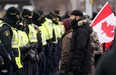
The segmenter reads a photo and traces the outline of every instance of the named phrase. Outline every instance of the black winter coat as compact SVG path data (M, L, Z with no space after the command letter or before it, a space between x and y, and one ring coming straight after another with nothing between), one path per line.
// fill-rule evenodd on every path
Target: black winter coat
M71 48L69 58L69 70L74 74L79 75L84 74L88 74L90 72L91 66L91 54L90 39L90 35L92 32L92 28L88 25L90 24L85 24L81 26L76 26L73 32L72 37L71 44Z
M103 55L98 62L95 75L116 75L116 39L111 46L111 47L108 52Z

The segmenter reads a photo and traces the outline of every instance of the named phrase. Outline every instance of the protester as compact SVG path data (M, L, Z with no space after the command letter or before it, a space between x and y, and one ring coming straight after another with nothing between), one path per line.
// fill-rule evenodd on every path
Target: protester
M90 24L85 23L84 25L79 27L78 24L79 21L83 20L83 13L79 10L75 10L71 12L71 15L75 15L74 16L71 22L71 25L73 29L72 39L71 42L69 58L69 62L68 65L69 71L73 73L73 75L81 75L85 74L83 75L88 75L90 73L91 65L91 49L90 45L91 47L90 40L90 35L92 32L92 28L88 25Z
M65 31L66 32L71 29L71 25L70 22L71 24L71 19L69 18L67 18L63 20L62 24L64 25Z
M13 63L14 61L13 66L13 75L15 75L20 74L18 75L22 74L21 70L23 66L22 65L21 58L21 54L20 50L19 45L20 44L17 31L16 27L18 22L20 18L20 10L14 7L9 7L11 8L7 8L9 9L7 10L5 15L3 19L3 21L7 23L8 24L10 28L10 32L12 40L11 41L12 47L12 51L14 56L12 58Z
M62 39L62 40L61 44L62 42L61 49L62 47L61 54L61 67L60 68L62 72L66 75L67 75L68 71L67 69L68 63L69 53L70 55L69 51L70 53L70 41L72 37L72 34L73 30L71 29L65 33Z
M88 75L94 75L95 73L95 60L94 59L96 54L102 54L103 52L103 50L98 38L97 34L94 30L90 36L91 38L91 44L92 56L91 61L92 59L91 66L92 66L91 69L91 73Z

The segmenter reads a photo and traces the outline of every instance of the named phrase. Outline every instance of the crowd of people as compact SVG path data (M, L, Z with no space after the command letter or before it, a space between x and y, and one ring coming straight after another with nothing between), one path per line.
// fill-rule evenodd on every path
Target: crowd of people
M97 34L92 28L90 25L92 21L96 14L97 13L94 13L92 19L89 18L83 15L83 12L79 10L73 10L70 14L70 16L66 16L62 17L59 15L61 11L56 10L45 15L44 15L42 11L31 11L28 9L19 10L19 9L14 7L10 7L6 12L3 18L0 19L0 75L95 75L96 67L96 63L98 59L99 56L103 53L103 49L99 41Z
M23 9L22 11L17 8L13 7L10 7L6 12L6 13L2 19L0 21L0 61L0 75L49 75L54 74L54 72L58 71L59 67L60 55L61 50L60 49L60 41L63 34L65 33L64 26L60 24L60 22L58 19L57 14L53 13L51 13L45 16L39 11L31 11L27 9Z

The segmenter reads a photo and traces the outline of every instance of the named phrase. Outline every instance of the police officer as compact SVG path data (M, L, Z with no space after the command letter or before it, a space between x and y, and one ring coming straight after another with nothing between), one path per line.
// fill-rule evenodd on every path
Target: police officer
M27 53L30 49L31 48L33 47L30 45L28 37L26 32L26 28L24 22L24 20L21 16L20 19L16 26L19 40L20 44L19 47L20 45L21 54L21 58L23 65L22 74L25 75L29 75L30 73L31 72L27 69L30 69L26 66L31 65L28 63L31 63L29 62L31 61L26 58L30 56L27 55Z
M56 69L53 69L53 67L57 65L55 64L54 63L54 59L55 61L54 56L54 55L56 51L56 37L55 33L53 29L52 21L44 16L45 15L41 15L41 16L38 20L41 24L43 28L43 31L42 31L45 35L46 36L47 44L45 51L46 59L46 75L48 75L54 72L52 71Z
M40 33L35 30L34 25L33 23L32 25L32 12L31 11L27 9L23 9L22 14L22 18L23 16L26 20L26 22L28 29L29 32L28 33L29 40L31 44L34 44L34 50L36 53L36 59L34 60L38 60L38 61L37 61L33 63L31 63L32 67L31 65L32 71L32 75L38 75L38 65L39 60L37 59L39 59L39 54L42 50L42 43L40 37L41 39L41 37Z
M1 49L0 49L2 53L1 54L5 55L3 57L4 58L4 65L2 66L2 68L1 68L1 75L4 75L5 74L5 75L12 75L12 66L13 64L16 64L13 58L14 58L13 52L12 52L12 46L11 46L11 35L10 32L11 30L10 30L10 27L8 26L8 24L5 23L5 22L4 23L2 19L0 20L0 40L2 44L2 46L0 47ZM4 51L3 48L6 50L6 54L3 51ZM11 60L12 57L12 60ZM3 47L3 46L5 46Z
M22 74L21 73L20 71L23 66L22 67L21 60L21 55L19 47L19 41L17 32L16 25L19 20L20 12L17 8L13 7L9 7L11 8L7 8L9 9L7 10L5 15L3 19L4 21L5 22L9 25L11 37L10 35L11 39L12 37L11 43L12 47L11 52L12 50L15 58L11 59L14 60L15 63L13 63L13 74L12 75Z
M59 70L59 66L60 58L60 47L59 49L60 45L59 39L60 41L61 37L60 31L61 33L60 29L59 24L56 19L56 17L53 13L49 13L47 16L47 18L51 19L52 20L53 28L54 29L57 41L56 44L57 44L56 47L56 51L54 53L54 57L53 61L55 62L52 62L56 65L53 65L53 71L57 71ZM57 70L55 70L55 69L56 69Z
M61 16L61 11L59 10L55 10L54 13L56 17L57 20L60 21L61 21L61 17L60 14Z
M33 17L32 19L34 24L34 23L37 31L40 31L41 34L41 38L38 38L38 40L42 40L42 44L40 43L43 46L43 50L41 49L40 50L42 50L39 54L40 54L40 61L39 61L39 64L38 67L39 67L39 75L44 75L45 74L45 68L46 68L46 57L45 57L45 50L44 50L46 47L47 46L46 38L45 38L45 34L42 32L44 29L41 24L40 21L38 20L42 16L38 12L35 11L33 12ZM42 48L42 47L41 48Z

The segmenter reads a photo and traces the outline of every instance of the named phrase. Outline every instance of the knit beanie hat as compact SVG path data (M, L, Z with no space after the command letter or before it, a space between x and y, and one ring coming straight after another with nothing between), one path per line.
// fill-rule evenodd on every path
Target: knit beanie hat
M83 15L82 11L78 10L73 10L71 13L71 15L79 16L83 16Z

